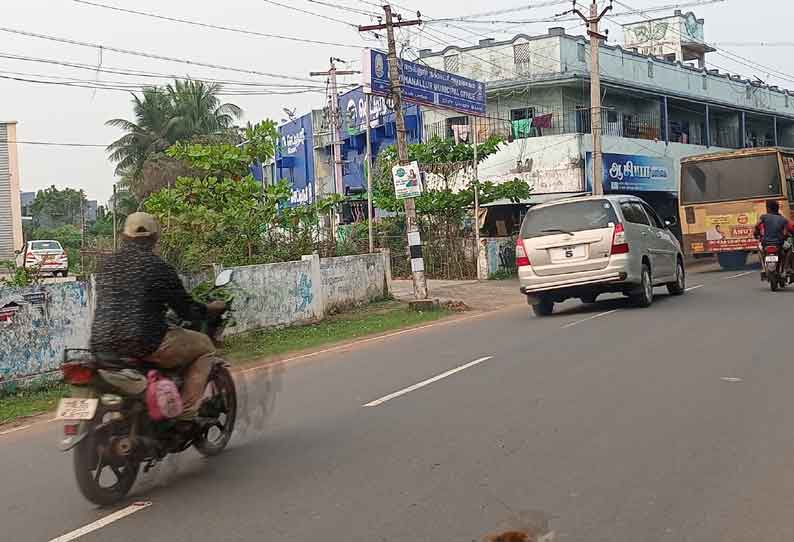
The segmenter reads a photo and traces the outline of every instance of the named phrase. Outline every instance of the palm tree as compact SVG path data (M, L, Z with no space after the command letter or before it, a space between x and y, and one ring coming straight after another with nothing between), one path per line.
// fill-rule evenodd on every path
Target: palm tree
M134 122L119 118L107 121L105 125L123 129L127 133L107 147L110 160L116 163L116 175L134 179L140 177L145 161L150 155L165 150L173 141L176 123L176 116L173 104L168 93L163 88L151 87L143 90L142 97L133 94Z
M166 88L177 115L176 131L179 139L186 139L198 135L210 135L219 133L229 129L242 116L242 110L236 105L229 103L221 103L218 96L222 89L220 85L216 83L209 84L201 81L187 80L183 81L177 80Z
M220 102L218 96L223 89L220 85L187 79L183 81L178 80L166 87L152 87L144 89L141 97L133 95L134 122L124 119L112 119L105 124L124 130L124 135L107 147L110 160L116 163L116 175L122 177L124 184L140 198L157 189L162 182L156 179L150 184L143 178L148 170L156 170L159 166L146 167L153 158L165 160L164 151L179 140L185 141L200 136L212 135L227 131L242 114L242 110L234 104Z

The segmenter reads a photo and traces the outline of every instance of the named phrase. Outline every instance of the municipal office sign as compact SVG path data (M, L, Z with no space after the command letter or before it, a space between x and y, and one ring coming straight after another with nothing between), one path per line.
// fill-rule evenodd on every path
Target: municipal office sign
M398 199L404 199L415 198L421 195L422 190L420 180L420 172L418 162L414 161L407 165L398 165L393 167L392 171L395 190L395 194Z

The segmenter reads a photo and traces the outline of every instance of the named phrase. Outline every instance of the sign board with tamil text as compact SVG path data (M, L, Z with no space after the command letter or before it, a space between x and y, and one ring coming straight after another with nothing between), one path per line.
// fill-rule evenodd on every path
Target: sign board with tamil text
M404 199L415 198L421 195L422 192L420 178L419 164L415 161L407 165L398 165L393 167L392 171L395 190L395 194L398 199Z
M403 98L406 102L422 104L455 111L463 114L475 116L486 116L486 96L484 83L423 65L400 59L400 74L403 92ZM387 96L391 95L391 83L389 73L389 62L387 53L372 49L364 49L363 65L364 86L366 91L376 95Z
M604 193L634 192L653 191L674 193L678 190L676 178L674 174L672 159L665 157L655 157L640 155L631 155L603 153L603 173ZM592 189L592 173L593 169L592 152L586 152L586 172L588 189Z

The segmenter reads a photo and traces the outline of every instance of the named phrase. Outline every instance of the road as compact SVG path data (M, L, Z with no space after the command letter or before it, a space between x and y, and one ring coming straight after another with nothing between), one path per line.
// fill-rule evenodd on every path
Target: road
M660 291L651 309L635 309L619 298L588 306L567 302L551 318L532 318L526 306L478 314L288 363L283 372L249 372L241 386L247 400L238 438L225 454L211 461L187 453L145 476L133 499L152 503L79 539L105 542L258 541L474 541L533 511L548 518L558 541L794 541L794 370L789 342L794 291L772 294L755 273L691 273L687 295L675 299ZM49 541L105 517L116 510L97 510L81 498L73 480L70 456L55 451L59 425L44 423L0 437L0 526L5 541ZM265 387L280 389L274 411L261 403Z

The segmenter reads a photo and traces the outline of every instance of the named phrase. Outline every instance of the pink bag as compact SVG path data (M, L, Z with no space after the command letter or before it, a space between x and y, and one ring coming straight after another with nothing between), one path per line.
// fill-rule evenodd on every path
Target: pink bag
M147 375L148 384L146 392L146 400L150 418L155 421L179 417L183 412L184 408L181 396L177 387L173 381L163 376L156 370L150 370Z

